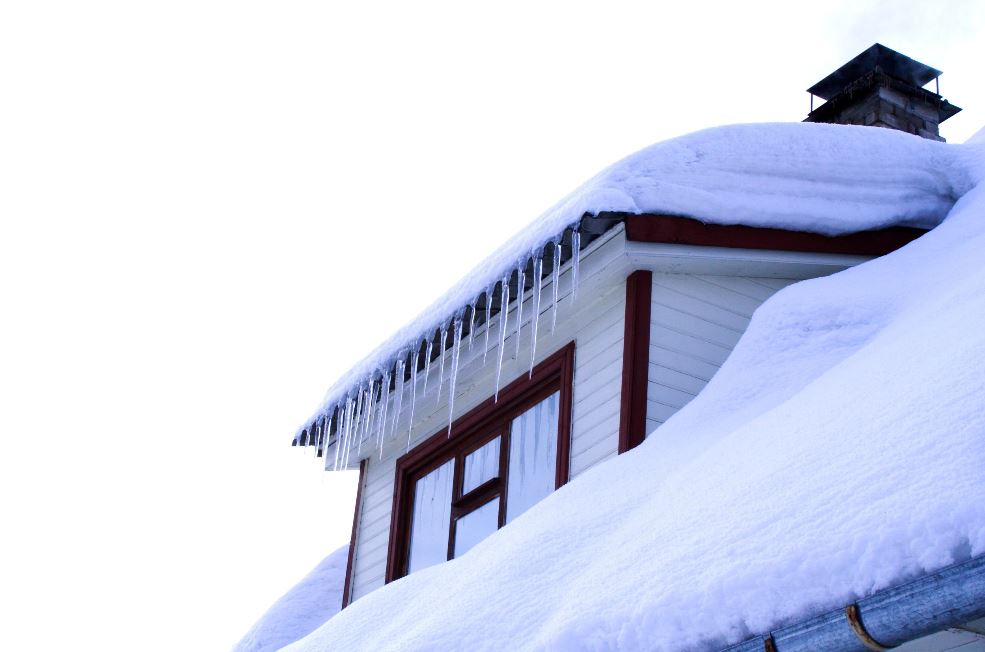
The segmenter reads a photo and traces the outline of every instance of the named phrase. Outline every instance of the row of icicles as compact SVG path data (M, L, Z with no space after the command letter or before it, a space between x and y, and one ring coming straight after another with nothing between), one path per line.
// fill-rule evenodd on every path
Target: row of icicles
M350 391L346 398L317 418L303 433L297 443L303 446L315 446L319 456L332 432L336 433L335 455L331 458L326 454L325 469L346 469L354 447L358 460L362 455L363 442L373 438L382 458L384 443L396 437L406 385L410 386L410 405L407 444L409 450L416 406L420 357L424 356L422 396L426 396L431 367L434 340L433 333L420 338L415 354L406 348L399 351L394 361L383 370L375 373ZM450 355L447 389L448 393L448 437L451 436L455 392L462 342L472 351L480 297L484 297L485 325L482 364L486 365L493 314L493 298L496 285L500 286L500 304L497 340L495 400L498 400L507 332L513 327L515 335L515 357L519 359L526 269L532 258L532 311L529 367L531 376L534 365L540 313L544 250L551 256L551 333L556 329L562 250L561 238L518 262L516 269L507 272L440 328L438 341L440 345L437 398L439 402L445 381L446 356ZM572 300L577 293L581 234L575 229L571 235L571 264ZM516 326L509 325L509 303L516 300ZM510 280L515 270L518 278L516 295L511 296ZM388 416L388 395L391 390L394 394L393 416ZM462 337L466 322L468 326L467 336ZM446 344L450 333L452 340L450 348ZM405 378L409 366L409 383Z

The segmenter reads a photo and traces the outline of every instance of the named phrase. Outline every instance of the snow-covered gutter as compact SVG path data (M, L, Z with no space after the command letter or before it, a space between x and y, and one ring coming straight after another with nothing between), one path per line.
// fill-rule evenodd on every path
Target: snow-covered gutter
M985 554L965 562L953 565L908 583L881 591L844 608L832 611L803 622L779 629L766 636L758 636L727 648L723 652L760 652L772 650L779 652L819 651L834 652L865 652L869 650L886 650L911 640L985 616Z

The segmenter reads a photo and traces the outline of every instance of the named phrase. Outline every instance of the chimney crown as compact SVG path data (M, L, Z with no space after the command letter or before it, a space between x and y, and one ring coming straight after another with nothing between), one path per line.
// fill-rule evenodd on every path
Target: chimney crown
M939 124L961 110L939 95L922 87L929 82L937 80L942 72L882 45L876 43L808 89L811 96L811 111L805 121L876 126L901 130L933 140L943 140L939 134ZM814 109L814 96L828 101Z

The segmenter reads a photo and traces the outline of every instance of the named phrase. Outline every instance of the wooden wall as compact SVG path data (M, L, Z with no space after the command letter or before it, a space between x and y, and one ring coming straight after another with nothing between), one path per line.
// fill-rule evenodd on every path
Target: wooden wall
M537 353L538 362L573 340L576 344L573 398L573 420L570 475L571 479L605 458L616 455L625 293L624 282L627 273L623 232L619 227L596 241L583 252L580 269L581 280L576 301L571 301L570 274L566 268L559 283L561 298L556 331L551 335L550 281L543 284ZM409 407L406 393L397 435L384 449L383 458L364 450L362 457L368 457L362 505L353 564L352 601L384 585L396 458L406 453ZM463 347L455 403L455 419L494 394L499 318L493 317L487 362L482 362L484 329L478 328L472 351ZM439 400L435 393L439 370L433 364L426 398L419 393L411 441L417 443L448 426L447 384ZM528 372L530 357L530 326L532 303L529 294L524 306L524 320L519 357L515 358L515 310L510 312L501 387ZM419 390L424 379L419 377Z
M746 328L755 309L774 293L795 281L791 279L655 273L653 277L647 405L647 433L651 432L697 395L725 360Z

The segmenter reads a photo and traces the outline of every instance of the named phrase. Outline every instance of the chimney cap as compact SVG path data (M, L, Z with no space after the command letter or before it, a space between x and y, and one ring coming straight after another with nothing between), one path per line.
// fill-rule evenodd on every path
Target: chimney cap
M917 87L921 87L941 75L941 71L926 65L880 44L876 43L861 53L807 90L812 94L826 100L830 99L842 91L850 84L878 66L887 75Z

